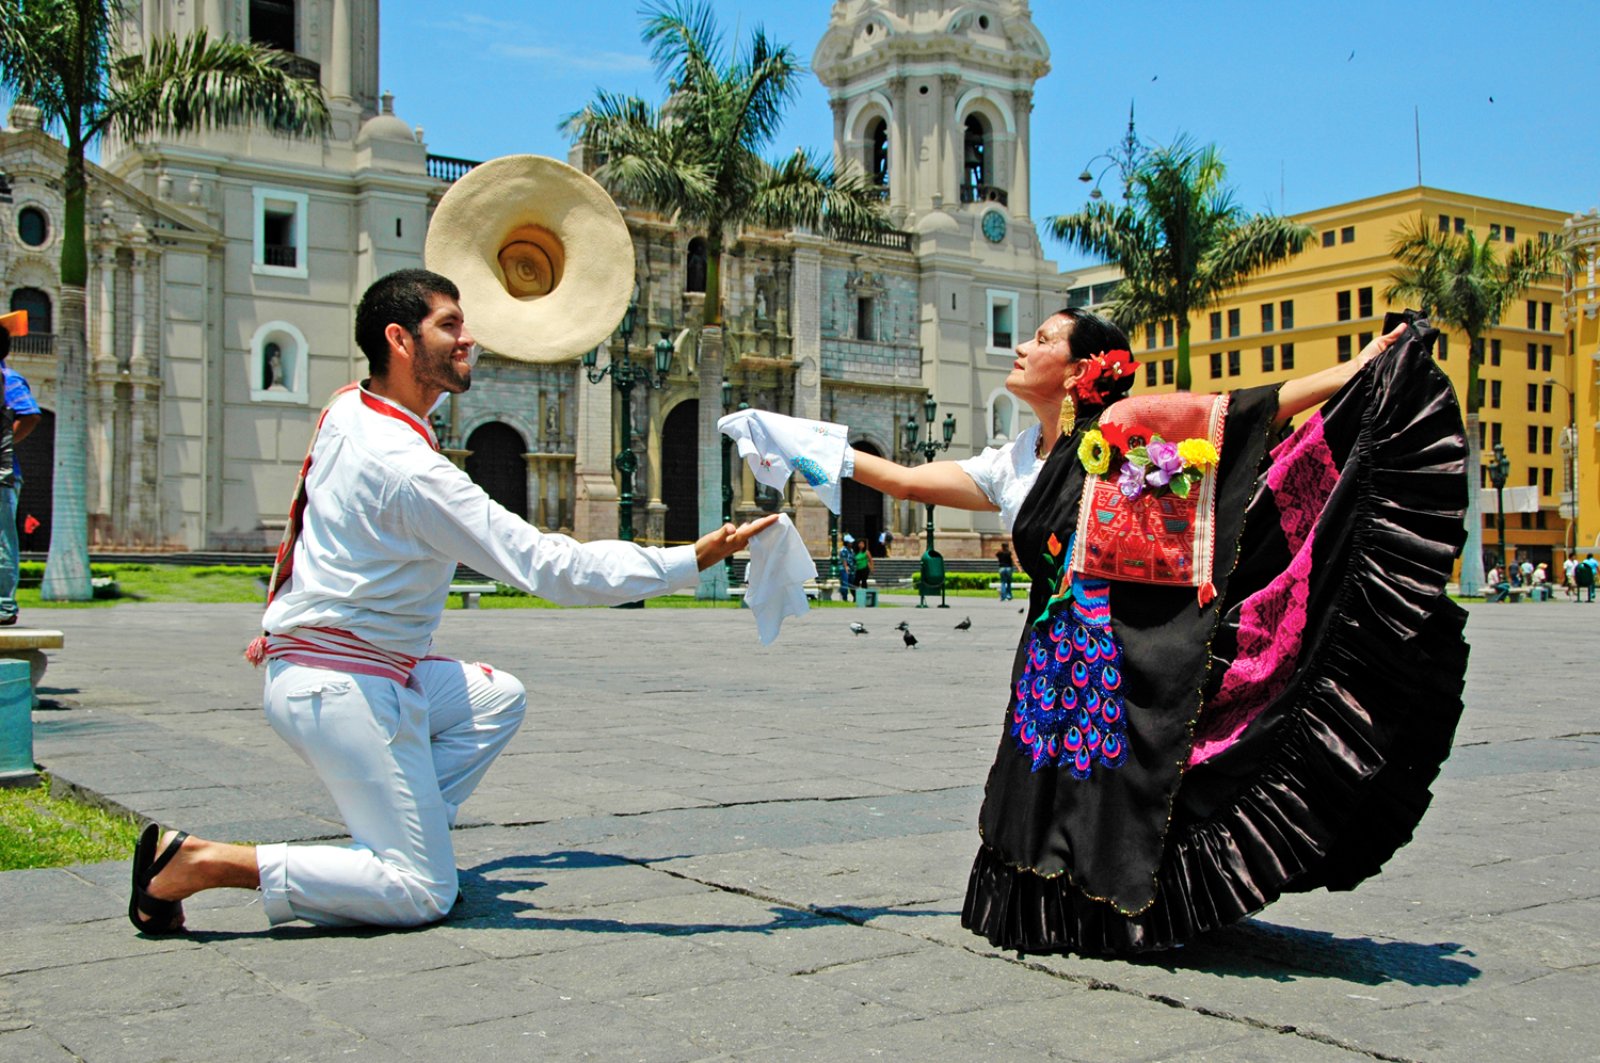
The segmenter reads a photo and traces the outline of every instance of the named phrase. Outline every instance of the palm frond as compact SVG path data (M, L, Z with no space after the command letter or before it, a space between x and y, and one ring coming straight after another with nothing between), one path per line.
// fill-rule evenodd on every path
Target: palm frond
M879 205L874 187L863 176L820 163L800 148L789 157L767 170L767 176L751 197L747 217L773 227L826 226L835 231L854 233L885 231L890 225Z
M123 56L112 67L113 90L102 120L102 127L113 127L128 140L156 134L172 134L246 123L260 123L277 132L292 134L318 133L326 128L330 117L319 85L286 72L281 51L229 39L212 40L203 30L184 38L159 38L149 43L144 54Z
M5 0L0 5L0 82L17 98L39 108L47 129L61 132L70 143L90 140L103 107L115 16L120 13L120 5L110 0L79 2L69 0ZM74 115L78 116L77 128L70 127Z
M1314 233L1309 226L1271 215L1260 215L1250 219L1230 233L1206 255L1204 273L1207 288L1220 295L1238 286L1251 275L1284 261L1303 250Z

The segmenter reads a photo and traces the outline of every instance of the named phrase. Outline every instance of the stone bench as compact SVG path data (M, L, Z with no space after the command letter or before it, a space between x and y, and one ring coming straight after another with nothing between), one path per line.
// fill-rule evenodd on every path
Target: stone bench
M462 608L467 609L479 609L479 596L484 595L491 595L499 593L499 586L494 583L477 583L473 584L463 583L451 583L449 590L449 594L462 596Z
M18 659L29 663L32 685L36 690L44 675L48 661L42 650L64 648L64 633L58 630L23 627L0 628L0 659Z

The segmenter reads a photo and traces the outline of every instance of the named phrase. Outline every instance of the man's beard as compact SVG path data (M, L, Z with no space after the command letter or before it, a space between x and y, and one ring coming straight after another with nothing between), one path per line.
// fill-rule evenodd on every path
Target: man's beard
M425 356L413 362L414 379L420 385L427 388L438 388L449 394L460 394L471 388L471 367L469 362L463 372L456 370L452 346L439 353L418 351Z

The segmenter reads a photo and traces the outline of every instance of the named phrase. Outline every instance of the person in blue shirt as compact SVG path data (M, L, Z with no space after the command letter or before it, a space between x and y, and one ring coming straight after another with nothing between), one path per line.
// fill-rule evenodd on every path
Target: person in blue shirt
M4 411L0 411L0 627L17 624L19 612L15 596L19 569L19 541L17 519L17 506L22 484L21 474L15 463L14 450L34 429L40 420L40 409L24 377L5 364L10 352L13 324L8 320L0 328L0 369L4 375ZM19 331L25 335L25 318Z

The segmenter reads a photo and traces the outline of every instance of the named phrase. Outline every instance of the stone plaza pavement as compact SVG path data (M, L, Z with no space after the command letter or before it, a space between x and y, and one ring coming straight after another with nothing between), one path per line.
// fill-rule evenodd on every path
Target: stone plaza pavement
M253 893L221 890L190 902L187 937L144 940L127 925L125 863L0 873L0 1061L429 1059L776 1060L1579 1060L1600 1056L1600 732L1594 683L1600 604L1471 606L1468 711L1416 841L1355 893L1292 895L1252 919L1175 951L1126 961L999 953L958 925L984 777L1000 736L1007 668L1022 619L1015 604L959 598L951 610L815 610L762 649L748 613L730 609L449 611L436 650L493 663L521 676L532 695L527 723L469 804L456 836L465 900L444 924L408 932L327 932L296 924L270 932ZM147 606L36 612L24 619L64 629L36 714L36 758L60 778L145 816L207 836L254 841L340 837L340 823L318 783L259 716L259 677L238 656L259 618L254 606ZM892 625L905 617L922 643L908 651Z

